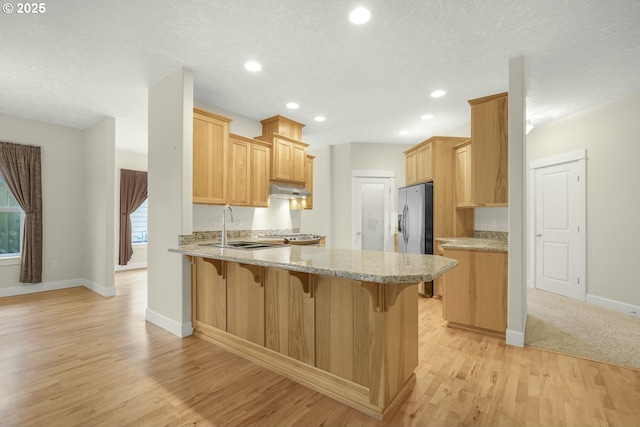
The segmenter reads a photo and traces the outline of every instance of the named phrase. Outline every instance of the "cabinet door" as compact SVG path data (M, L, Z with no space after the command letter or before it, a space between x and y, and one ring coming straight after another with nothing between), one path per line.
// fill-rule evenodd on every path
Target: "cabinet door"
M312 275L301 273L292 273L286 270L267 268L265 274L265 307L266 313L265 328L266 332L265 341L266 347L310 365L315 366L315 303L308 288L314 286Z
M471 187L471 162L472 148L470 144L457 148L456 151L456 170L455 168L456 178L455 182L456 186L456 206L461 208L474 206L472 202Z
M226 284L223 275L224 261L199 257L194 258L195 266L195 271L192 277L193 286L192 290L193 294L192 320L194 329L199 332L206 334L208 326L223 330L226 330Z
M507 254L500 252L470 251L461 250L445 250L445 256L459 261L459 265L445 274L446 278L446 288L443 300L443 317L451 323L478 328L489 331L502 333L506 332L507 304Z
M260 345L264 346L264 291L262 274L259 266L227 262L226 278L227 288L227 332Z
M406 176L405 181L407 186L413 184L417 182L416 169L416 163L417 159L415 150L406 153Z
M425 182L433 180L433 154L434 150L433 149L434 143L432 142L420 147L416 151L416 182Z
M247 141L230 137L229 144L229 162L228 167L229 171L228 178L228 186L227 203L233 205L250 205L251 201L250 185L251 173L250 167L251 151L251 144Z
M305 188L309 190L311 194L305 201L306 205L305 204L305 209L313 209L313 162L314 156L307 156L306 162L305 179Z
M251 174L251 205L259 207L269 207L269 188L271 157L271 149L267 146L256 144L252 144L251 149L251 164L250 168Z
M292 151L293 155L292 168L292 176L291 181L297 182L304 183L306 179L306 170L307 158L306 147L293 143L292 144Z
M293 151L293 145L291 142L274 137L273 144L272 179L277 180L288 181L292 181L292 164L294 156Z
M194 112L193 135L193 202L205 204L226 204L226 176L228 133L229 122L202 114Z
M472 174L472 194L474 203L479 205L494 206L506 206L508 202L508 98L506 93L477 100L468 101L471 105L471 137L473 145L471 168Z

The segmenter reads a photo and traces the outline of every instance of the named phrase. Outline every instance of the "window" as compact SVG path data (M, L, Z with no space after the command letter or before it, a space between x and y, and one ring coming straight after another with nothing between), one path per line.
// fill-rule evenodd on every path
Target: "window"
M13 256L20 255L21 251L22 237L22 233L24 222L24 213L15 199L9 190L1 176L0 177L0 257Z
M148 199L142 203L139 208L130 215L132 227L132 244L141 243L147 243L147 205Z

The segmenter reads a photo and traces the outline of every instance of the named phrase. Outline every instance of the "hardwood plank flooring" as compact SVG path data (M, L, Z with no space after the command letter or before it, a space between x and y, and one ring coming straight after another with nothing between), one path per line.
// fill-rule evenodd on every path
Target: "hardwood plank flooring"
M407 399L385 423L380 423L346 406L195 337L179 338L143 320L146 303L146 270L117 272L117 297L104 298L84 288L75 288L0 299L0 426L366 426L640 426L640 371L633 370L531 348L507 347L500 339L444 327L441 317L441 300L420 298L420 362L416 372L417 379Z

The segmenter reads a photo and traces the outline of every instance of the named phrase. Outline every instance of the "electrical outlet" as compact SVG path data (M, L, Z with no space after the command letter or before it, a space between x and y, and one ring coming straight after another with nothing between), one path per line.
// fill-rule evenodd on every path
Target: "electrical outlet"
M54 269L58 268L58 262L57 260L53 260L52 262L51 260L51 268Z
M242 218L237 218L237 225L239 228L242 224Z
M497 220L496 218L492 218L492 226L495 226L493 227L497 226Z

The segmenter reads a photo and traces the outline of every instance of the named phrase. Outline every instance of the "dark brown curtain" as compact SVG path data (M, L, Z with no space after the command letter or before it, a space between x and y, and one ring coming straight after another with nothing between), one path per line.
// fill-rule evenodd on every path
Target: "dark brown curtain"
M42 235L42 198L41 175L41 151L40 147L4 142L0 142L0 172L9 190L25 213L21 259L20 282L25 283L40 283L42 279L42 252L43 248Z
M120 218L119 251L119 265L126 265L131 258L133 253L132 238L131 213L138 209L143 202L147 199L147 172L121 169L120 180Z

